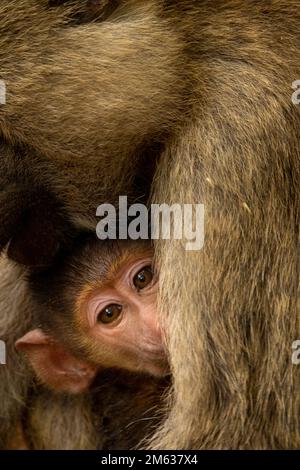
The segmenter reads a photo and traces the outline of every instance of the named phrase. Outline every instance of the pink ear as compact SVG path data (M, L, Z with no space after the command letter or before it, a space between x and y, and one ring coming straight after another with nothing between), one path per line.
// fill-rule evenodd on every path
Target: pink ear
M62 345L56 342L39 329L36 329L29 332L16 342L16 348L26 354L34 370L41 381L58 391L74 393L79 393L84 391L89 387L97 372L97 369L89 364L76 358Z

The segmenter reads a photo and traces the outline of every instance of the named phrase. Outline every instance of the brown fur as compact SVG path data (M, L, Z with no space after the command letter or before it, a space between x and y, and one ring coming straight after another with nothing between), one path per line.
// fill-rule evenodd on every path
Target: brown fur
M85 450L89 449L106 450L123 450L136 448L153 430L157 428L163 417L163 394L167 384L167 380L158 380L147 376L131 374L121 371L107 370L100 374L89 395L73 396L52 393L44 389L36 389L29 402L23 421L25 438L30 449L39 450L69 450L76 449Z
M71 222L80 228L95 228L95 207L104 201L114 202L118 195L128 193L136 198L134 180L140 170L138 160L152 149L162 149L155 178L152 182L152 200L158 202L204 202L206 214L206 241L204 249L197 253L186 253L182 242L157 242L156 255L161 274L161 313L168 330L168 344L174 384L170 399L170 414L149 445L154 448L251 448L294 449L300 446L300 397L299 370L291 364L291 343L300 336L299 293L300 122L299 109L291 103L291 83L300 77L299 26L300 15L297 0L230 0L126 1L102 24L69 25L55 9L47 10L43 1L1 1L0 12L0 78L7 82L8 104L0 107L0 134L9 146L21 146L24 152L23 162L31 177L24 176L24 185L29 179L54 194ZM0 237L4 242L13 235L9 222ZM1 186L7 185L5 171L3 167ZM59 8L62 16L67 12L66 5ZM2 202L10 200L4 192Z
M32 379L32 374L29 370L25 358L15 350L14 344L20 334L25 333L32 323L32 311L25 281L25 276L24 269L14 265L3 257L0 257L0 339L6 343L6 365L0 365L0 393L2 405L0 411L0 449L5 448L14 436L27 396L30 383Z
M29 450L28 443L25 437L21 423L20 423L17 428L12 439L8 442L7 449L12 450Z
M30 450L94 450L102 446L102 429L95 426L91 400L89 396L80 395L74 396L58 394L36 387L31 393L26 408L23 413L22 422L25 440Z

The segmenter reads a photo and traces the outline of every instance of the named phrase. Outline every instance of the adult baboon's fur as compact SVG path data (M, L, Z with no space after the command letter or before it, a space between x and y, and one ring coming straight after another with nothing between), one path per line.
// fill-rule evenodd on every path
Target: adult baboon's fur
M174 385L169 400L169 415L149 444L153 448L300 448L300 369L291 364L291 343L300 336L299 293L300 111L291 101L291 83L300 77L299 25L300 15L297 0L213 0L193 1L123 0L105 21L81 24L76 2L65 2L57 8L47 8L47 1L2 0L0 8L0 77L7 85L7 104L0 107L0 133L2 141L20 156L5 160L1 168L0 221L0 245L11 239L11 257L20 257L20 240L15 225L24 233L20 208L30 206L29 217L35 200L30 191L38 187L52 195L70 223L78 229L95 229L95 208L103 202L115 202L119 195L129 194L133 199L144 196L135 183L147 158L157 158L158 166L154 180L149 176L152 193L151 201L166 203L205 203L206 237L204 250L197 252L185 252L185 241L155 243L161 282L160 308L166 329ZM11 170L17 159L21 167L16 178Z

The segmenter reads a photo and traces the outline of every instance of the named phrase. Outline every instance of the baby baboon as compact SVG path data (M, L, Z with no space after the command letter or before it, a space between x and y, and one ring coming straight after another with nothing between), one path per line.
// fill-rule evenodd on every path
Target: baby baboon
M155 379L148 376L131 374L120 371L100 370L104 367L112 366L146 372L161 376L167 373L166 361L156 311L157 277L152 270L153 251L150 245L142 242L104 243L94 240L89 240L82 243L67 256L62 257L50 268L31 275L29 284L32 290L27 289L27 302L34 317L30 323L39 325L39 329L33 329L17 342L18 348L26 352L39 378L53 388L66 392L79 392L88 387L92 379L94 383L88 394L74 397L45 390L34 385L31 374L24 374L27 400L20 404L13 415L9 415L10 423L15 425L21 415L25 440L30 449L126 449L135 447L152 431L156 428L163 415L162 395L167 386L167 380ZM8 443L9 448L20 444L14 440L12 444ZM115 309L117 300L121 309ZM17 361L24 367L21 357ZM33 290L33 299L29 297Z
M158 279L153 270L153 251L147 242L117 242L105 244L92 239L44 272L39 271L30 277L30 286L33 293L33 310L36 314L35 323L40 326L29 331L17 341L17 348L25 352L39 378L54 389L70 392L79 392L88 388L99 370L110 367L146 373L159 377L167 375L168 369L162 331L158 321L157 307Z

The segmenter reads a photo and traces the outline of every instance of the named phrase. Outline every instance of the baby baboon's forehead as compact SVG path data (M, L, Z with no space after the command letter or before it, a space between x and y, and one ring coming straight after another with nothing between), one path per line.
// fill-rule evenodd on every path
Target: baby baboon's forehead
M117 240L111 241L102 241L94 239L83 246L79 253L74 253L70 266L73 271L81 272L87 281L105 282L107 280L112 280L118 273L121 268L139 258L147 257L152 258L154 253L153 248L150 242L141 240L137 241L124 240L124 241Z

